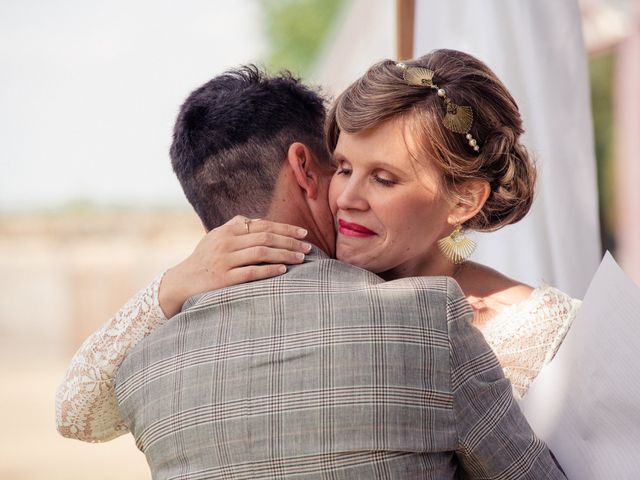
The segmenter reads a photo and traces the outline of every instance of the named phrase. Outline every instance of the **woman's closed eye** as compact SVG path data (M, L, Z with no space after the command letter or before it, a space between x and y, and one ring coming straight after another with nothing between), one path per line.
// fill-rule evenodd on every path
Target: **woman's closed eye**
M396 184L396 180L387 177L377 173L374 173L370 175L372 179L379 184L386 187L390 187ZM341 175L350 176L352 173L352 169L342 163L340 163L337 168L335 172L336 175Z
M396 181L391 179L385 178L377 174L374 174L373 177L375 181L384 186L389 187L390 187L396 184Z

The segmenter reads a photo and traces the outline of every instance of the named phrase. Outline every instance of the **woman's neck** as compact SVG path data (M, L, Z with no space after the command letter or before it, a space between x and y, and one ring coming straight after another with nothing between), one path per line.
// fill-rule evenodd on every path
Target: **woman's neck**
M451 262L438 251L437 251L427 257L417 260L413 260L397 266L385 272L378 274L386 280L390 280L416 276L448 276L454 278L461 268L463 264L456 265Z

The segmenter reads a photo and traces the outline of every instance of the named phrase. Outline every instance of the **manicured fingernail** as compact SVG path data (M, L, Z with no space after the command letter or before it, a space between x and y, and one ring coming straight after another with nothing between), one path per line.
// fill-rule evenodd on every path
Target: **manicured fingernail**
M310 252L312 248L312 245L308 243L303 243L303 248L306 252Z
M281 265L280 267L279 265L278 272L281 274L285 273L287 271L287 267L283 265Z
M308 233L306 229L300 228L298 229L297 230L297 235L301 237L305 237L307 234Z
M298 261L299 259L300 261L304 260L305 256L305 254L303 253L298 252L295 254Z

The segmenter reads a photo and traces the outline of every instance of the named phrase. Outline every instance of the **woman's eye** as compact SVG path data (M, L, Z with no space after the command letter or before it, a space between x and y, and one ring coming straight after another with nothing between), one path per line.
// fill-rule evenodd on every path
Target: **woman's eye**
M351 174L351 169L349 169L343 166L338 166L338 168L336 171L336 175L347 175Z
M381 177L378 175L374 175L374 180L380 184L387 187L390 187L396 184L396 181Z

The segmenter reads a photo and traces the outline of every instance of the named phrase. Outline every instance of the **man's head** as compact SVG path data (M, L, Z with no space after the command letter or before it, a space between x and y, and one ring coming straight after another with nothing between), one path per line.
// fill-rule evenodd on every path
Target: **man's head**
M319 199L326 204L326 187L330 170L330 157L324 141L323 130L326 111L323 99L289 74L269 77L253 66L247 66L221 74L191 93L181 108L175 125L173 143L170 151L173 168L189 201L197 212L207 230L212 229L238 214L264 218L277 207L274 203L276 190L282 187L283 170L291 168L311 169L312 176L302 171L284 177L292 181L316 177L320 184ZM281 214L277 220L288 221ZM308 193L304 185L300 185L304 192Z

